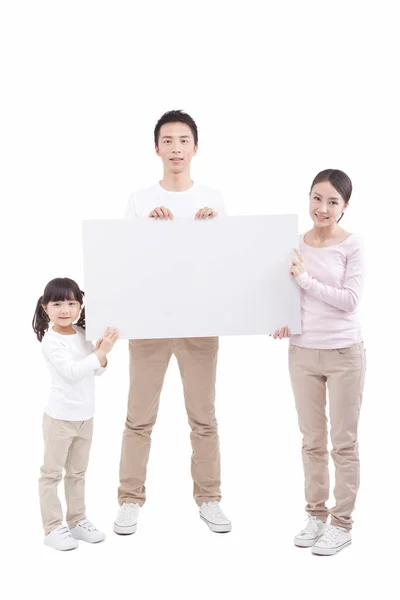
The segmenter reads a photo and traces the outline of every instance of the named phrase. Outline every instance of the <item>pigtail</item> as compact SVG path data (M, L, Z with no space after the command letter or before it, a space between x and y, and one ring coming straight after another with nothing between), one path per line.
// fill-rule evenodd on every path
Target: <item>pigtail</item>
M41 296L37 302L36 308L32 322L32 326L38 340L41 342L44 336L48 329L50 320L48 316L44 310L42 305L43 301L43 296Z
M86 323L85 322L85 308L84 305L81 311L79 319L77 322L77 326L78 326L85 330ZM83 304L84 300L84 293L81 289L80 291L81 297L81 305Z
M81 311L79 319L77 322L77 326L78 326L85 330L85 307L83 307Z

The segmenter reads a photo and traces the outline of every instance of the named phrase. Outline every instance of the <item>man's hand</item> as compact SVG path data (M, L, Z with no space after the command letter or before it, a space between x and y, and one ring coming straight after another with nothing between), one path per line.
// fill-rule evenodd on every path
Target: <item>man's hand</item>
M196 221L197 220L202 219L213 218L217 216L217 212L213 209L208 207L204 207L204 208L199 209L195 216Z
M167 208L163 206L159 207L157 207L150 212L149 217L149 218L160 219L172 219L174 218L172 212Z

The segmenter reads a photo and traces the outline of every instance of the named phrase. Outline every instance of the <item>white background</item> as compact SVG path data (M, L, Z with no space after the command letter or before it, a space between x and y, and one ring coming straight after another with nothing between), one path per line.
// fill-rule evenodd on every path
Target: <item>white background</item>
M398 178L399 159L398 24L394 16L395 2L324 1L282 2L153 2L25 1L3 1L0 15L1 97L1 185L2 354L1 501L3 561L1 583L8 599L32 595L43 598L98 597L102 592L119 598L350 598L379 593L384 599L397 597L399 432L398 249L399 207ZM42 458L41 419L50 380L30 324L36 302L48 280L59 275L82 281L81 219L123 217L129 193L161 178L161 165L153 152L153 127L160 114L172 108L184 108L198 121L200 150L192 165L196 181L224 190L230 214L299 214L301 231L309 227L308 190L314 175L323 168L341 168L351 176L355 188L343 226L364 236L367 246L367 277L362 316L368 359L368 371L360 428L362 482L354 517L353 546L332 558L318 558L293 546L292 538L302 526L304 504L300 441L286 364L287 342L263 337L221 338L217 394L223 469L223 508L233 522L233 532L222 537L211 533L200 520L191 496L189 432L176 364L171 361L155 430L148 477L148 501L140 516L138 531L133 537L119 538L111 530L117 507L118 465L128 386L127 347L123 341L113 350L108 374L98 382L96 428L87 481L88 516L107 533L106 543L94 547L82 544L77 551L61 554L43 546L36 482Z

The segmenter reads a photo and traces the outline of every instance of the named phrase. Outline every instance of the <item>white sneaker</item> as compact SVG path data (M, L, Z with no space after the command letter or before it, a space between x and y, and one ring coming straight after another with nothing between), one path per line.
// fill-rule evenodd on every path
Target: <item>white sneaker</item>
M116 519L114 523L114 532L120 535L129 535L135 533L137 529L137 522L139 510L139 504L135 503L125 503L120 506Z
M351 544L351 532L339 527L330 525L322 537L312 546L312 553L318 555L334 555L347 546Z
M59 525L44 538L44 544L49 546L57 550L65 551L75 549L79 546L79 542L72 537L68 528L64 525Z
M302 547L312 547L323 534L327 526L324 522L312 515L308 515L307 519L307 524L303 530L302 530L295 536L294 541L295 546Z
M219 533L223 533L230 532L232 528L231 522L229 520L224 514L218 502L216 501L206 503L204 502L201 506L199 510L200 514L200 518L205 522L211 531Z
M71 536L77 540L82 540L91 543L95 543L102 542L105 538L105 534L97 529L88 519L83 519L74 526L70 531Z

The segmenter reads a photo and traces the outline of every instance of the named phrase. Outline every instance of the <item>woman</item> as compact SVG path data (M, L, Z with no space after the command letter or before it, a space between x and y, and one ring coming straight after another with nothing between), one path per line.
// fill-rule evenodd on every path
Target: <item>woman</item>
M311 547L314 554L334 555L351 543L352 514L359 485L359 465L357 433L366 366L366 359L357 312L363 280L363 266L361 245L358 237L346 231L338 225L348 206L352 190L351 179L341 170L328 169L318 173L311 186L309 210L313 223L312 229L300 237L300 252L296 249L296 257L293 261L290 272L301 289L302 334L292 335L287 327L275 331L274 338L290 337L289 356L289 369L300 429L303 436L302 452L305 480L306 511L308 516L307 526L293 539L296 546ZM329 478L327 441L326 390L329 394L330 433L335 470L334 507L329 511L326 505L329 495ZM327 525L329 513L331 518Z

